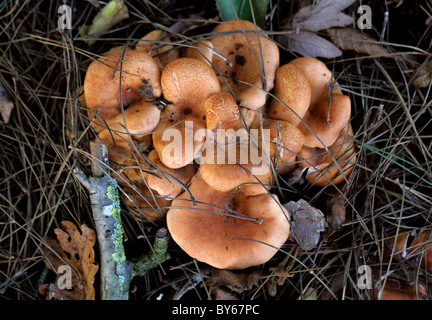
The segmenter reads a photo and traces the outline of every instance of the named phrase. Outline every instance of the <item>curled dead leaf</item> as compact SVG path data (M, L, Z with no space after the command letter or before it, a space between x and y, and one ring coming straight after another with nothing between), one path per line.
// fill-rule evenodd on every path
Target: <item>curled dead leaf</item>
M5 88L1 85L0 86L0 113L2 117L3 122L6 124L9 122L10 116L14 106L13 102L10 101L6 92Z
M208 284L215 287L221 286L226 287L233 291L237 293L241 293L244 291L252 289L254 285L258 285L258 281L262 273L262 270L258 268L250 270L249 269L239 272L235 272L223 269L216 269L211 276L207 281L207 285Z
M353 23L353 18L342 11L354 3L354 0L341 0L337 1L329 0L322 0L318 2L313 1L313 4L303 7L294 14L292 18L283 27L283 29L295 30L297 32L284 35L278 38L278 42L289 50L299 53L304 56L313 57L333 58L339 56L343 53L331 42L318 35L316 32L322 30L334 27L342 27Z
M373 56L380 56L390 58L392 58L388 50L381 45L378 41L367 35L354 29L346 27L347 28L331 28L326 31L331 36L331 40L336 46L342 50L352 50L358 53Z
M427 87L431 84L432 80L432 59L427 62L427 63L423 64L418 68L416 72L412 83L413 83L414 87L418 88L422 88Z
M335 193L331 194L326 203L327 207L326 215L326 219L328 226L324 236L324 241L328 241L329 237L334 233L339 230L346 220L346 199L344 195L337 192L333 192Z
M70 288L66 284L68 280L66 278L64 283L46 284L41 285L39 289L40 293L48 299L63 300L95 300L95 292L93 284L99 266L94 261L95 256L93 248L96 241L96 235L94 231L86 226L85 224L81 225L80 230L70 221L64 221L61 223L62 229L55 229L56 238L53 237L46 239L47 246L42 246L42 250L46 257L44 261L48 268L62 276L58 270L70 270L66 276L70 277Z

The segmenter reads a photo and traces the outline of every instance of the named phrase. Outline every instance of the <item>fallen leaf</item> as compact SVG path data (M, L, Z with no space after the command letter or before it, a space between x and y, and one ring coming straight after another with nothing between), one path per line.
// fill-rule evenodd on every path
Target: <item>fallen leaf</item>
M14 107L14 105L7 96L6 91L3 86L0 85L0 113L3 121L6 125L9 121L10 117L12 111Z
M415 74L415 78L413 79L413 83L414 87L419 88L427 87L431 84L432 80L432 59L430 59L427 63L423 64L418 68L416 73Z
M215 287L211 289L212 298L215 300L238 300L238 299L235 294L232 293L221 287Z
M286 47L287 49L300 54L303 56L314 57L334 58L340 56L342 53L342 51L329 41L323 38L312 32L306 31L301 31L298 33L293 33L284 35L278 37L278 41L281 45Z
M128 9L127 8L122 0L111 0L100 10L93 20L91 25L89 26L86 25L81 28L80 32L82 36L89 35L97 35L103 33L112 29L116 25L123 20L129 17ZM94 43L94 40L87 41L90 45Z
M251 290L253 286L258 284L258 281L262 273L262 269L256 269L239 272L235 272L227 270L216 269L212 275L207 281L207 285L208 284L215 287L220 286L224 286L235 292L240 293L246 290Z
M318 31L338 26L345 26L353 23L353 18L341 11L354 4L355 0L340 0L336 1L332 0L321 0L314 5L310 5L302 8L294 15L292 26L293 29L299 28L310 31Z
M46 257L44 261L48 268L57 273L60 267L68 265L71 269L71 288L62 288L56 284L42 284L39 289L40 293L48 299L65 300L94 300L95 296L95 292L93 284L98 267L94 260L94 252L93 247L96 241L96 235L94 231L86 226L85 224L81 225L80 230L70 221L62 221L62 229L55 229L56 238L53 237L46 239L48 247L43 246L42 250Z
M346 220L346 198L341 194L337 192L331 194L326 203L327 207L326 216L326 220L329 227L326 232L324 236L325 241L327 241L331 234L335 232L340 229L340 228Z
M352 50L358 53L373 56L393 57L389 53L389 51L381 45L374 39L364 33L358 31L354 29L346 27L348 28L332 28L327 30L327 33L331 36L331 40L336 46L342 50Z
M310 205L307 201L300 199L298 202L291 201L283 205L287 210L292 219L291 224L291 229L290 233L301 248L308 250L315 248L319 241L321 232L325 231L325 218L322 212Z
M299 53L304 56L315 57L333 58L341 55L343 53L338 48L329 41L315 33L332 27L345 26L353 23L353 18L341 11L354 4L355 0L341 0L337 1L331 0L322 0L314 4L306 6L298 10L293 16L292 20L286 24L282 29L294 30L295 32L278 37L280 42L283 37L287 37L286 49Z

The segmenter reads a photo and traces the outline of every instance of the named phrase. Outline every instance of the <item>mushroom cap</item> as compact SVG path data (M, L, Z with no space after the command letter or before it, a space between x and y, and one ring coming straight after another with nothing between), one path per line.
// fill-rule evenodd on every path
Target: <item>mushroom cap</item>
M328 99L324 99L320 101L315 105L310 107L303 118L303 121L297 126L304 135L304 145L311 148L322 148L327 147L333 144L343 129L346 127L350 120L351 110L351 102L349 97L345 95L337 93L333 93L330 101L330 105L328 105Z
M310 106L311 102L311 88L308 79L304 73L292 63L288 63L278 68L276 72L274 94L275 98L273 98L270 107L265 112L265 117L286 121L296 126L299 124Z
M161 96L162 92L160 81L161 71L159 66L155 60L147 53L141 50L125 50L123 57L121 49L109 52L90 64L87 70L84 82L84 90L87 107L94 112L100 111L100 117L106 120L110 119L119 113L121 109L121 101L125 107L130 104L146 98L151 99ZM140 95L144 90L148 94L147 98Z
M271 186L273 179L271 168L266 157L256 145L250 141L242 141L224 144L215 144L208 138L205 143L202 157L200 159L200 166L199 171L204 181L213 188L220 191L229 191L242 185L247 186L248 191L257 194L266 193Z
M195 174L196 172L196 168L193 164L177 169L172 169L165 166L160 160L156 150L152 150L148 155L148 160L158 169L151 173L149 172L146 177L148 185L151 189L156 191L159 195L169 197L169 198L176 197L184 190L182 184L187 187L187 185Z
M125 132L124 127L119 124L115 124L101 131L98 135L97 139L107 147L109 160L114 163L119 165L123 165L130 162L129 161L132 157L132 146L134 142L130 136Z
M349 176L353 169L356 161L356 155L353 140L353 131L351 125L349 125L342 130L333 145L328 147L329 153L324 149L320 148L315 148L303 147L298 156L298 164L300 168L310 168L306 176L306 180L316 186L324 186L330 183L337 184L345 180ZM333 158L337 161L338 166L334 163ZM343 171L339 170L339 166Z
M198 204L196 208L190 199L189 194L185 192L172 202L172 206L167 214L167 226L174 241L191 257L220 269L241 269L262 264L271 259L280 247L284 244L288 237L290 228L288 213L279 202L276 195L264 194L256 196L247 196L238 190L230 192L223 192L212 189L198 174L192 180L189 189ZM262 224L250 219L262 219Z
M216 75L212 68L206 63L196 59L183 57L175 60L166 65L162 73L161 82L164 98L169 102L175 106L178 111L187 111L187 114L205 116L204 102L211 95L220 91L220 86Z
M220 86L216 75L211 67L206 62L191 58L179 58L169 63L162 72L161 83L163 90L164 98L171 103L166 106L161 115L162 120L160 121L153 134L153 143L155 148L158 153L162 163L169 168L177 169L185 166L191 163L197 156L207 135L204 104L208 97L220 91Z
M255 117L255 112L243 107L239 107L231 94L227 92L220 92L211 96L206 100L204 105L206 112L206 121L207 129L210 131L221 129L225 130L230 129L234 131L244 129L245 127L249 128Z
M263 118L262 123L257 119L251 127L251 131L256 130L257 139L262 150L265 150L272 161L277 171L281 174L285 174L291 171L296 165L296 157L301 150L302 150L304 138L302 133L297 127L286 121Z
M381 300L425 300L421 295L427 296L427 292L424 285L420 283L417 287L414 286L399 280L386 278L385 280L385 284L384 288L376 287L374 289L374 298ZM373 274L372 276L376 282L379 280L379 276L377 274ZM380 289L381 289L381 294L379 298Z
M165 118L164 116L155 129L152 137L154 147L158 154L161 162L168 168L176 169L181 168L192 163L199 154L207 135L207 130L203 116L189 116L182 118L176 117L174 113L173 118ZM165 115L169 113L169 109L165 108L164 112L166 111Z
M330 83L335 83L335 81L332 77L332 73L323 62L318 59L309 57L300 57L293 60L289 62L290 65L295 66L298 70L302 71L304 75L307 79L309 83L311 90L311 97L310 104L314 105L318 102L324 99L327 99L329 94L330 88L328 85ZM341 89L334 87L333 89L333 93L341 93Z
M211 31L215 35L211 40L214 49L232 62L232 67L223 59L217 55L213 55L213 65L219 72L221 76L219 80L223 91L233 91L237 100L240 105L252 110L256 110L265 104L267 97L267 91L273 90L276 69L279 67L279 51L278 47L270 38L263 34L258 33L263 30L256 26L251 22L243 20L231 20L217 26ZM267 88L264 88L263 73L264 72ZM248 31L248 34L241 31Z
M202 40L199 42L197 42L185 48L183 51L182 57L194 58L195 59L200 60L210 65L212 61L213 53L213 44L208 40Z
M132 135L144 135L153 131L156 127L160 120L161 111L159 107L153 103L149 103L144 100L142 100L131 105L122 112L118 113L116 116L109 120L107 122L108 127L113 127L112 126L117 124L123 127L123 131L128 133Z

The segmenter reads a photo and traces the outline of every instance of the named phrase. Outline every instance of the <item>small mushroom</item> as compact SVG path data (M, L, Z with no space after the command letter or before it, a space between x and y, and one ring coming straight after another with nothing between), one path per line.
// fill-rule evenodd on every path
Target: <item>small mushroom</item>
M311 104L311 88L308 79L304 73L292 63L287 63L277 69L275 77L275 85L273 93L275 97L271 101L270 107L264 111L266 117L273 119L286 121L296 126L300 124Z
M249 194L260 194L268 192L272 185L273 178L271 169L267 159L259 148L251 141L246 141L234 142L231 144L221 144L215 145L209 138L205 143L203 155L200 161L200 166L199 171L204 181L215 190L226 192L241 187Z
M276 170L280 174L286 174L292 171L296 165L296 158L299 152L302 150L304 138L302 133L298 128L286 121L263 118L262 122L257 119L251 127L251 129L256 129L258 133L258 139L260 147L267 152Z
M207 130L216 133L216 130L230 130L233 132L244 129L249 128L254 120L256 112L255 112L243 107L239 107L231 94L227 92L220 92L211 96L205 101L206 121Z
M382 285L374 287L374 299L379 300L425 300L425 297L427 297L427 293L423 284L419 284L418 287L399 280L387 278L385 282L384 288ZM373 278L377 278L377 275L373 274Z
M323 62L315 58L304 57L295 59L290 62L302 72L308 80L311 90L310 106L302 118L304 120L299 123L298 127L305 136L304 145L310 148L324 148L332 145L339 135L341 131L345 128L350 120L351 112L351 102L349 97L341 93L341 90L335 87L332 89L327 85L335 82L332 78L332 73Z
M162 163L166 166L174 169L183 167L193 162L204 142L207 135L205 117L206 115L204 105L207 98L220 91L220 86L216 75L210 66L206 62L191 58L179 58L169 63L164 69L162 73L161 82L164 97L170 104L166 106L161 115L161 120L155 129L153 135L153 143L155 148L158 153Z
M330 183L337 184L347 179L347 178L354 168L356 160L356 156L353 139L353 131L350 125L341 131L338 137L334 143L328 147L328 151L323 148L315 148L303 147L298 156L298 166L303 169L309 168L305 179L315 186L324 186Z
M172 169L165 166L160 160L156 150L152 150L148 155L148 159L157 170L153 172L148 172L146 178L148 185L151 189L156 191L159 195L164 196L170 198L177 197L183 190L184 186L187 186L192 178L195 174L197 170L194 164L191 164L181 168L177 169Z
M232 66L218 55L213 55L212 62L215 68L221 76L219 79L221 85L222 91L233 92L240 105L252 110L256 110L264 105L266 102L268 91L273 90L276 69L279 67L279 50L277 45L268 37L262 33L262 29L256 26L251 22L243 20L232 20L218 25L211 31L214 36L211 40L214 49L231 62Z
M256 196L248 196L238 189L228 192L223 192L214 189L204 182L199 173L192 180L189 189L196 202L196 207L187 192L183 192L177 199L173 200L172 205L167 214L167 226L174 241L191 257L219 269L240 269L263 264L273 257L288 238L290 228L286 209L281 206L276 195L264 194Z

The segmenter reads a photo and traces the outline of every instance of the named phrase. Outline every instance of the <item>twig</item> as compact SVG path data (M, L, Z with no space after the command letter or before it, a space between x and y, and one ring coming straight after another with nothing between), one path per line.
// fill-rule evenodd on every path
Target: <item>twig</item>
M92 176L88 177L81 169L77 168L74 170L74 174L77 179L89 192L94 222L97 235L100 253L100 275L101 279L100 296L102 300L128 300L130 283L134 276L139 275L143 275L151 269L155 267L160 263L168 259L167 249L169 237L166 229L160 229L157 234L153 249L149 254L144 255L138 259L130 261L126 259L123 243L123 232L121 220L121 214L120 202L116 183L110 176L108 170L108 153L105 145L98 143L91 143L91 153L94 157L92 163Z

